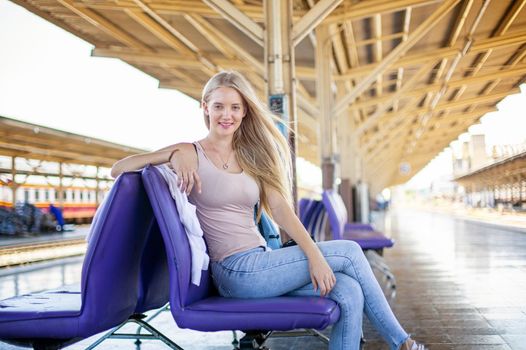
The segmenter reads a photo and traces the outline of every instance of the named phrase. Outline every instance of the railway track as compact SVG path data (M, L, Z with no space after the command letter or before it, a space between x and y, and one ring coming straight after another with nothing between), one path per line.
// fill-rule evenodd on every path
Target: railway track
M53 259L82 255L85 254L87 243L84 239L74 238L76 239L67 239L56 241L48 242L13 245L5 247L0 247L0 268L3 267L13 266Z

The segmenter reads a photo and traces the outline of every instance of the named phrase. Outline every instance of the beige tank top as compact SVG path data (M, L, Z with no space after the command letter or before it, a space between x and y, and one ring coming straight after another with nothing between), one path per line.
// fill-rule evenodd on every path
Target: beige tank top
M199 195L194 187L189 197L190 202L196 206L197 216L200 222L208 248L208 251L211 261L220 261L233 254L261 246L266 246L266 242L259 232L254 220L254 207L259 198L259 189L254 179L242 172L237 174L218 169L207 156L199 143L195 141L198 157L198 172L202 185L202 191Z

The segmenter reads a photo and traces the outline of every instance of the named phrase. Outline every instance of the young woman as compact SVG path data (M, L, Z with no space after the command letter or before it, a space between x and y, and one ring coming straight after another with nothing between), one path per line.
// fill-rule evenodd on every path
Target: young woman
M339 304L342 315L331 331L330 349L359 349L363 310L392 349L423 350L424 346L413 341L396 320L381 290L361 249L355 242L342 240L314 243L292 209L290 176L291 162L288 144L275 125L273 116L257 97L251 86L238 72L218 72L204 87L202 102L205 123L210 132L205 138L192 144L176 144L157 151L128 157L115 163L111 171L114 177L125 171L140 169L148 164L170 163L181 179L181 185L197 208L197 214L205 236L211 261L213 280L222 296L240 298L259 298L283 295L311 295L328 296ZM268 249L254 222L254 205L259 201L261 210L265 210L286 232L298 245L272 251Z

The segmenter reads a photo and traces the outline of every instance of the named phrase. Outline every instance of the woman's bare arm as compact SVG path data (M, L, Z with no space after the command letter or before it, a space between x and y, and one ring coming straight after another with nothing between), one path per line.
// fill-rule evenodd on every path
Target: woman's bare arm
M197 155L193 144L189 143L179 143L177 144L168 146L156 151L129 156L116 162L111 169L111 175L115 178L123 172L137 170L142 168L149 164L157 165L170 162L173 169L179 176L181 190L185 190L189 194L195 184L199 193L201 190L201 182L197 173Z

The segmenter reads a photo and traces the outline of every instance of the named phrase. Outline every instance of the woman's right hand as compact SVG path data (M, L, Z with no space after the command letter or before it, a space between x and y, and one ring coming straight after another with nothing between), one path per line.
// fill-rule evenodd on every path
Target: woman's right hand
M198 164L197 154L193 144L180 144L170 157L170 165L179 177L179 188L184 191L189 195L195 185L197 192L201 194L201 181L197 172Z
M327 262L323 256L320 251L318 255L313 258L309 259L309 268L311 280L314 287L315 292L319 290L320 295L324 296L328 295L333 288L336 283L336 278L332 270Z

